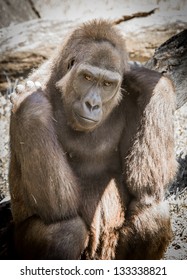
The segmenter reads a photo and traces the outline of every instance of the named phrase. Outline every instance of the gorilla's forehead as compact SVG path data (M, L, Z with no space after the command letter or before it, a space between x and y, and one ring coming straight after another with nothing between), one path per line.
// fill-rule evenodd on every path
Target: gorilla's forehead
M116 81L120 82L122 78L121 77L120 72L119 74L116 70L115 72L109 69L99 67L91 65L87 63L82 63L84 64L80 64L77 70L77 73L85 73L90 74L94 76L99 78L100 76L105 77L105 76L112 81Z
M122 59L121 58L120 51L109 42L107 41L95 41L95 42L89 45L85 48L83 46L84 50L84 54L81 60L85 62L85 63L107 69L115 70L119 72L121 72Z

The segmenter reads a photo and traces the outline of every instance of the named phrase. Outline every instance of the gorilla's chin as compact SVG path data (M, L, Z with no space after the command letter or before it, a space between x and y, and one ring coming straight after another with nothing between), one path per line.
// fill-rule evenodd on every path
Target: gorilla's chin
M76 112L74 112L74 119L76 123L76 129L82 131L89 131L94 129L99 125L100 121L101 120L97 120L89 118L85 116L80 115Z

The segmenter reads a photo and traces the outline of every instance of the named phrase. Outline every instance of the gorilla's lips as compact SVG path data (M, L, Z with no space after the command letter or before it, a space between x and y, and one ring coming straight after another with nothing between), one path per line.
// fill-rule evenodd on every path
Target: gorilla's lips
M79 119L87 122L94 123L95 124L99 122L99 120L87 117L88 116L83 116L79 114L76 112L75 111L75 115L78 120L79 120Z

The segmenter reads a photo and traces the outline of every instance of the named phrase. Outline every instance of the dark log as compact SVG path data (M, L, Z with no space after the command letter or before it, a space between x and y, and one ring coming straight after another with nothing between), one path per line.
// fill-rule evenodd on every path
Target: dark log
M153 56L145 65L147 68L156 70L162 73L170 78L173 82L176 90L177 100L177 109L181 107L187 100L187 28L178 34L172 37L155 50L155 52Z

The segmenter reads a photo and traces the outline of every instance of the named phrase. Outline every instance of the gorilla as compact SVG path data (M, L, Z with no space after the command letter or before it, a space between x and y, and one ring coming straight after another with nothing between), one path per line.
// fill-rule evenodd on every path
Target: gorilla
M81 25L69 34L52 58L32 74L29 78L31 80L12 97L13 106L11 115L10 136L11 159L9 177L12 211L15 226L14 241L18 259L93 259L97 260L122 259L161 259L172 237L168 205L164 199L165 189L175 176L177 166L175 158L174 144L173 116L175 109L175 93L171 81L158 72L138 66L130 67L124 38L120 32L110 21L94 20Z

